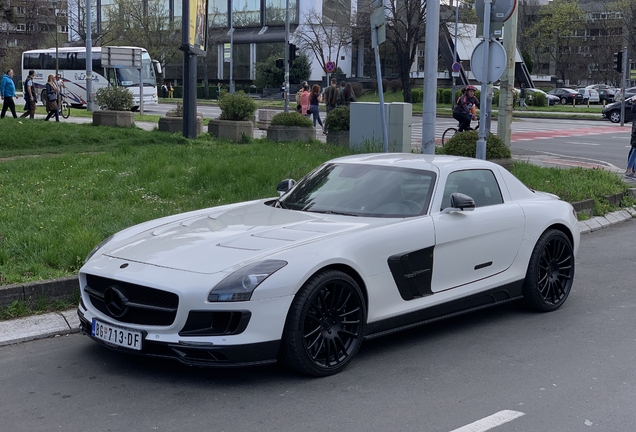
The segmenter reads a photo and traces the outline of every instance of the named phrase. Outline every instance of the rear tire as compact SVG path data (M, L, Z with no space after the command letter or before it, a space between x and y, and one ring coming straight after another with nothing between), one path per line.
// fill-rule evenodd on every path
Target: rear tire
M70 115L70 105L66 102L62 102L61 114L64 119L68 119Z
M318 377L328 376L338 373L348 365L358 351L364 335L366 319L366 304L361 291L356 282L348 275L340 271L327 270L317 274L309 279L296 295L287 317L283 334L280 356L282 361L289 367L301 373Z
M575 260L571 242L565 234L555 229L549 229L541 235L535 246L530 259L526 276L523 286L524 301L529 308L543 312L556 310L565 302L570 292L574 277L575 267Z

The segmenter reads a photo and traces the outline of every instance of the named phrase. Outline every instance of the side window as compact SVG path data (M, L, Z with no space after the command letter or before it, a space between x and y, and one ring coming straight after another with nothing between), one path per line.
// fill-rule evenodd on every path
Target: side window
M489 170L464 170L451 173L448 177L445 187L441 210L450 206L450 197L453 193L458 192L472 197L475 202L476 207L481 207L499 204L503 203L502 195L494 174Z

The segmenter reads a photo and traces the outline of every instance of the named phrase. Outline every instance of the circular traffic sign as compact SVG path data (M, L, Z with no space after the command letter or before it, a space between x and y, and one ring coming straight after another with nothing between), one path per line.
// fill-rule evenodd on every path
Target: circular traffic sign
M516 7L517 0L500 0L498 1L493 1L491 7L491 11L490 22L504 22L508 20L514 11ZM476 0L474 4L476 12L480 21L484 22L485 4L485 0Z
M455 72L460 72L461 70L461 64L458 62L454 62L452 66L452 71Z
M484 41L480 42L475 48L471 57L471 70L476 79L481 83L492 83L498 80L504 72L507 62L507 58L505 50L501 43L495 40L490 42ZM488 52L488 66L484 66L484 55L487 46L489 47Z
M335 62L331 61L327 61L325 64L325 71L329 73L331 73L335 71L336 67Z

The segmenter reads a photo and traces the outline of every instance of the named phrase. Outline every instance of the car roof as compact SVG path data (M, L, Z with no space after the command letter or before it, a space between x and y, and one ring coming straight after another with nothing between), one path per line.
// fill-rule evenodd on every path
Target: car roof
M494 163L479 159L456 156L442 155L415 154L411 153L377 153L375 154L363 154L346 156L332 160L331 162L364 164L369 165L390 166L433 171L436 172L467 169L475 169L479 168L492 169L499 166Z

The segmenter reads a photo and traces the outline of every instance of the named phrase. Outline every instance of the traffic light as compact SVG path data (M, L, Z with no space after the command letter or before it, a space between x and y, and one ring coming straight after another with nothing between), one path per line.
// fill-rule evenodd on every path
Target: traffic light
M290 63L294 61L296 59L297 55L297 49L296 45L289 43L289 47L288 45L289 51L289 55Z
M613 54L614 58L614 70L619 73L623 72L622 71L623 55L623 51L618 51L620 52L616 52Z

